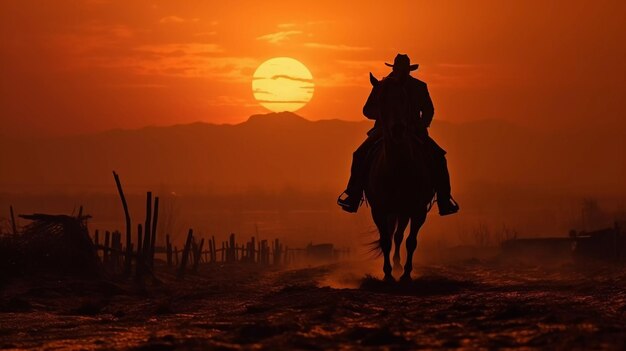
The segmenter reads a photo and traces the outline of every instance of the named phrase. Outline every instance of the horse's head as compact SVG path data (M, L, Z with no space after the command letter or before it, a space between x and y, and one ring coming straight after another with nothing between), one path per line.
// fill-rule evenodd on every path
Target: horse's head
M363 113L367 118L371 119L378 120L380 116L380 108L379 99L381 87L381 83L370 71L369 77L372 89L365 104L363 109Z

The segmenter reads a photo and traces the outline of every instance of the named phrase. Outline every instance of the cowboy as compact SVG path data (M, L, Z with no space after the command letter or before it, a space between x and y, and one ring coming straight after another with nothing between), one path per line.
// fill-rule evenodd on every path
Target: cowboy
M432 165L434 180L434 184L439 212L443 216L453 214L459 211L459 205L452 199L451 192L450 179L445 156L446 152L428 135L427 129L430 125L434 114L434 107L425 83L411 76L410 72L418 68L419 64L411 64L407 54L397 54L393 64L384 63L393 69L389 76L404 82L404 86L409 96L411 107L411 113L415 114L418 133L425 140L433 160ZM377 118L379 112L376 99L371 94L363 109L363 113L367 118L376 120L374 127L367 133L368 137L363 143L353 154L351 173L347 188L338 199L338 203L345 211L353 213L357 211L362 202L368 167L368 155L371 149L382 136L379 130L379 124Z

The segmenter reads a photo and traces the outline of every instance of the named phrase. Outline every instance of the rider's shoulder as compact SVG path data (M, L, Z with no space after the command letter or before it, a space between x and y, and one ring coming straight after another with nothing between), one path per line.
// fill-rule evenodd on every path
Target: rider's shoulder
M412 84L421 87L426 87L427 85L426 83L412 76L409 76L409 80L411 83Z

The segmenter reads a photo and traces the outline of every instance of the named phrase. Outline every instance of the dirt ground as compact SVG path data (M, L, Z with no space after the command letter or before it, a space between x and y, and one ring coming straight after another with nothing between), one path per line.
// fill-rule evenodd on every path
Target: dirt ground
M151 350L190 349L347 349L351 348L394 349L493 349L497 348L552 349L626 349L626 275L622 267L564 264L546 267L519 264L471 260L454 264L416 267L414 282L409 284L389 284L363 274L369 270L363 263L341 263L316 267L284 270L245 265L204 265L196 275L190 274L180 281L164 267L158 267L160 284L147 283L143 286L122 282L85 281L46 278L15 281L3 287L0 293L0 347L34 349L128 349Z

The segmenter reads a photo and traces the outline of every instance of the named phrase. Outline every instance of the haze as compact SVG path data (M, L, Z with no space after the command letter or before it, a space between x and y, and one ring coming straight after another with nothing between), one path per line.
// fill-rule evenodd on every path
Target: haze
M250 86L253 71L266 59L278 56L294 57L304 63L315 77L316 93L313 101L298 113L311 120L331 118L361 120L361 108L368 91L367 72L382 76L389 72L382 62L391 61L397 52L404 52L421 65L417 75L428 83L436 105L436 119L455 121L501 118L536 129L624 129L625 30L623 22L626 6L623 1L507 2L492 0L452 2L409 1L393 4L377 1L347 2L325 1L306 2L292 1L187 1L184 7L174 1L149 1L65 0L52 2L11 0L0 3L1 76L0 85L1 136L60 135L153 125L167 125L199 121L215 123L236 123L264 110L253 98Z
M350 243L372 225L364 210L357 224L333 204L347 179L351 153L364 138L371 123L364 121L360 111L370 89L367 72L383 77L397 52L407 53L420 67L414 75L427 82L435 104L435 121L431 132L448 151L454 189L464 207L460 215L438 231L452 232L481 223L512 224L530 234L560 234L576 224L583 197L600 198L613 214L624 210L626 168L624 134L626 58L625 3L621 1L515 2L490 1L453 2L408 1L395 4L377 1L349 2L255 2L171 1L2 1L0 2L0 177L2 209L14 203L20 212L65 211L82 204L113 229L121 223L109 172L115 168L135 195L148 190L209 197L195 202L194 215L184 214L180 222L222 232L255 230L259 211L310 211L304 220L267 219L270 228L287 236L298 230L302 241L321 234ZM312 100L296 113L310 121L337 119L362 123L329 122L321 126L289 115L284 122L261 116L244 124L251 115L268 112L253 97L251 86L254 70L268 58L293 56L311 71L316 90ZM230 203L236 211L254 211L252 217L225 217L219 201ZM41 192L63 194L61 198L37 198ZM255 194L242 208L240 194ZM110 198L106 209L98 199L102 192ZM212 124L235 124L217 128ZM269 191L273 200L263 200Z

